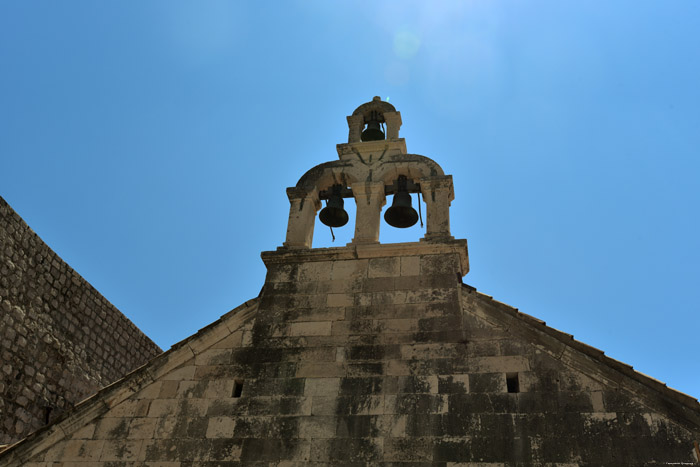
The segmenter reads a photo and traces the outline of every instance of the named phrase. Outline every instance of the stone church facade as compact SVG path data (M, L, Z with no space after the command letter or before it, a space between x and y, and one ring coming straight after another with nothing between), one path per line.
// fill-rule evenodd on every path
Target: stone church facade
M261 253L268 272L261 293L115 383L103 389L48 426L0 453L1 466L259 466L346 465L489 467L512 465L586 466L699 465L700 407L696 399L675 391L559 331L461 282L469 267L466 241L451 237L448 208L453 197L452 180L432 159L407 153L405 142L399 135L401 116L391 105L376 98L358 108L349 118L349 142L338 146L339 159L310 169L288 193L291 204L286 241L278 250ZM426 209L426 234L417 243L379 244L380 213L388 195L393 195L397 225L412 217L410 203L397 206L397 195L421 193ZM345 247L312 249L314 220L325 199L329 202L320 215L330 223L344 223L339 197L356 200L355 238ZM370 128L375 136L364 138Z

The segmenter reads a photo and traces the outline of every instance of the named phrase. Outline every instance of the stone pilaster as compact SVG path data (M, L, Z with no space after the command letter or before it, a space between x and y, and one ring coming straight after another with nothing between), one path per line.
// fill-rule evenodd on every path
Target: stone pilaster
M454 196L452 176L442 176L421 178L420 181L422 195L426 203L426 233L423 240L451 239L449 212L449 208Z
M355 228L355 235L351 243L355 244L378 243L379 239L380 217L381 209L385 205L386 201L383 182L359 182L352 185L352 190L356 201L357 209Z
M287 194L290 201L290 208L288 226L284 246L288 248L311 248L316 213L320 208L321 204L316 189L310 192L299 188L291 187L287 189Z
M348 143L354 143L361 142L361 133L363 129L364 125L364 119L362 115L353 115L347 117L348 127L349 125L349 130Z
M386 139L390 140L399 139L399 132L402 122L400 112L385 112L383 115L386 125Z

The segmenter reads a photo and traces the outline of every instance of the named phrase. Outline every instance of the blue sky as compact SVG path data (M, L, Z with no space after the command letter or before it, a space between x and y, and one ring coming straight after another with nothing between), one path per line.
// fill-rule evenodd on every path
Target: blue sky
M454 178L456 197L451 210L453 235L469 240L471 268L465 282L693 396L700 396L699 339L700 186L700 1L488 1L449 2L208 1L92 2L0 2L0 193L27 222L61 256L162 347L167 348L259 292L266 272L258 254L282 245L289 206L285 193L308 168L336 158L335 145L347 139L346 115L376 94L391 101L402 114L407 150L433 158ZM337 230L334 244L327 229L317 226L314 246L344 245L352 237L351 227ZM382 242L415 241L422 235L418 227L401 232L382 225Z

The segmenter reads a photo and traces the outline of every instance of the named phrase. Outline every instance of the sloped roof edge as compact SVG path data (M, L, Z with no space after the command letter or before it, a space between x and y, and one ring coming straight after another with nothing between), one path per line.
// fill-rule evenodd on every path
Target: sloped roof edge
M575 339L573 335L564 332L547 325L544 321L522 312L516 308L494 299L493 297L478 291L473 287L462 283L463 288L490 302L500 310L518 319L556 339L563 344L576 350L618 372L666 396L692 410L700 413L700 402L696 398L675 389L669 387L664 383L636 370L630 365L605 355L605 352Z

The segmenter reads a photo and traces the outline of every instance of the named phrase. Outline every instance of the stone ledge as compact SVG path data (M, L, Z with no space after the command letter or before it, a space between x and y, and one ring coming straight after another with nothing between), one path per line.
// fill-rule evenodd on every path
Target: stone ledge
M261 253L261 257L266 266L273 264L352 260L391 257L391 258L443 254L459 254L462 271L462 275L466 275L469 270L467 239L455 239L442 241L428 242L429 241L383 244L351 244L345 247L301 249L293 249L280 247L275 251L266 251Z

